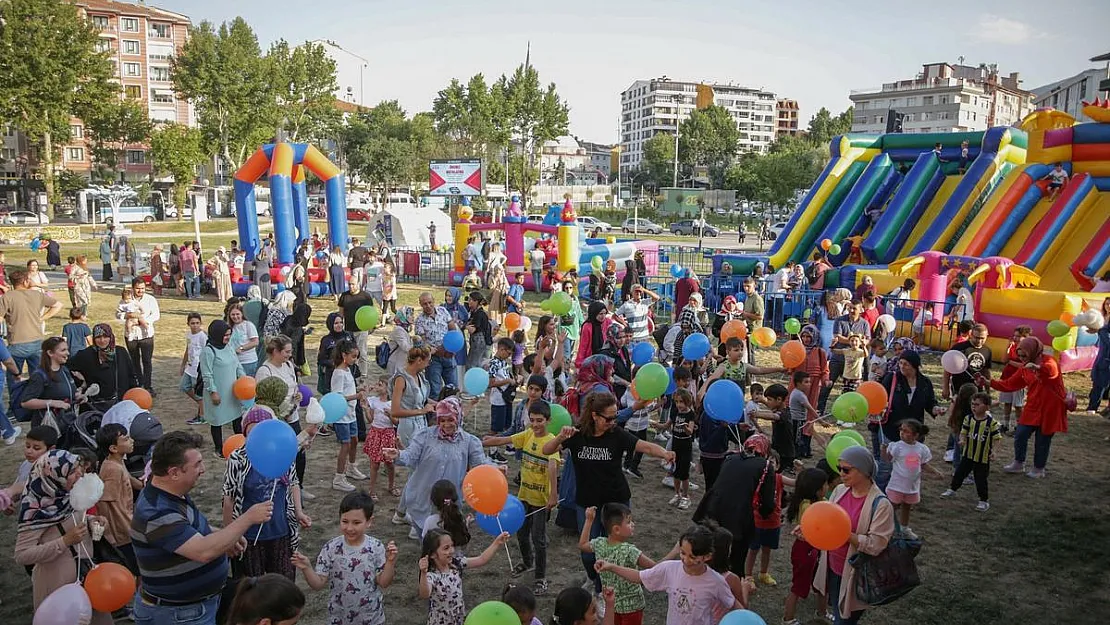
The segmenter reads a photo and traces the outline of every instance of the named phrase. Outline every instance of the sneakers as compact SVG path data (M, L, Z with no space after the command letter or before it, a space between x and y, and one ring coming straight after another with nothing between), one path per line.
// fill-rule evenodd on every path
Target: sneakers
M638 479L643 479L643 474L639 470L635 468L625 467L623 470L625 474L634 477Z
M782 624L783 625L801 625L801 622L796 618L792 619L783 619Z
M489 455L491 459L495 464L503 465L507 465L508 461L506 457L499 451L495 451Z
M690 507L691 503L690 499L687 497L681 497L678 502L677 507L682 510L686 510Z
M344 492L352 492L356 490L356 487L350 483L345 474L336 474L332 483L332 489Z
M203 417L198 415L186 421L186 425L193 426L199 426L207 424Z
M668 476L662 479L662 485L672 489L674 488L674 480L673 476Z
M317 497L312 493L302 488L301 493L302 500L309 501L313 500Z
M768 573L760 573L757 578L759 583L768 586L777 586L777 581Z
M680 495L676 494L668 501L668 505L673 506L675 506L679 503L681 499Z
M531 565L526 564L522 562L517 562L513 567L511 571L511 577L516 578L533 569L534 567Z
M409 525L408 521L406 520L404 516L395 511L390 520L391 524L396 525Z
M1040 479L1046 477L1045 469L1033 469L1025 473L1027 477L1035 479Z
M953 448L945 451L944 456L944 462L949 463L953 463L955 455Z
M332 435L332 432L329 426L324 425L318 430L317 435L318 436L328 437Z
M902 530L902 535L906 538L912 540L919 540L919 536L908 526L905 526L901 528Z
M360 471L354 463L347 465L345 474L348 478L356 480L364 480L368 477Z
M946 489L940 496L943 498L949 498L955 495L956 495L956 491L951 489Z
M17 439L22 432L22 426L14 426L13 430L11 435L3 438L5 445L9 446L14 444Z
M989 510L990 506L989 502L983 501L979 501L976 507L976 511L985 512Z
M1024 464L1020 462L1015 461L1011 463L1004 466L1003 469L1004 473L1016 474L1025 472Z
M533 587L533 591L536 596L541 596L546 594L548 590L548 581L545 579L536 579Z
M408 539L420 541L422 539L419 531L415 528L411 528L408 534Z

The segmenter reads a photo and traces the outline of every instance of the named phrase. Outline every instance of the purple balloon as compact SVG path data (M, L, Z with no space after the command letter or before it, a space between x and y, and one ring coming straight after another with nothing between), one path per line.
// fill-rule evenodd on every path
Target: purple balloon
M302 407L307 407L313 395L311 389L306 384L301 384L298 386L298 390L301 396L300 405Z
M33 625L65 625L86 624L90 622L93 614L90 600L85 590L79 584L71 583L60 587L44 599L34 614Z

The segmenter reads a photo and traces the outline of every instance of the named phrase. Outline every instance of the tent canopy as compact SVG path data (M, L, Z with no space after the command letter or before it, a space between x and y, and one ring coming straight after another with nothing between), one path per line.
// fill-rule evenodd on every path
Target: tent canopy
M418 208L408 207L403 209L388 208L372 216L368 228L367 240L375 240L374 229L384 230L387 242L394 246L423 247L430 246L429 233L429 224L436 225L436 244L441 245L451 244L452 234L452 226L449 216L441 210L433 208Z

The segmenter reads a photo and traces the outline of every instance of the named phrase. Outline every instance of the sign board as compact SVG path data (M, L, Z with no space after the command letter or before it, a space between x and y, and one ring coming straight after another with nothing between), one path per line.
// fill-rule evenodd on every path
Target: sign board
M482 185L483 179L482 164L480 159L453 159L451 160L431 160L429 167L429 194L433 196L477 196L482 195Z

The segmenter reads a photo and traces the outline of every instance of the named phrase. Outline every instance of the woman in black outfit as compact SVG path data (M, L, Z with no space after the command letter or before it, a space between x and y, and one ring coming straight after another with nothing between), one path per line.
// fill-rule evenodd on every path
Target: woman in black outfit
M293 362L298 371L303 370L306 363L305 344L306 327L313 311L307 303L299 302L294 306L292 314L281 323L280 333L290 338L293 344Z
M881 424L882 442L891 442L900 440L899 430L901 422L910 418L924 424L926 415L934 416L943 409L938 407L934 387L930 379L920 371L921 362L920 354L907 348L895 365L888 365L888 372L881 382L890 394L890 406L886 420ZM892 469L891 463L880 458L874 481L884 490L889 481Z
M32 371L22 394L22 407L32 412L31 427L41 426L46 410L56 413L73 410L77 404L84 399L79 391L73 378L65 364L68 360L69 350L65 339L61 337L51 337L42 342L41 364L39 368Z
M129 354L125 348L117 346L112 328L109 324L102 323L94 326L92 335L93 344L76 353L67 364L75 378L82 381L85 388L93 384L99 385L99 393L89 398L93 404L106 404L97 408L104 409L121 400L127 391L140 385Z
M632 381L632 366L631 357L627 346L632 333L625 327L612 322L607 331L605 345L596 354L608 356L614 361L612 382L615 396L620 400L624 395Z

